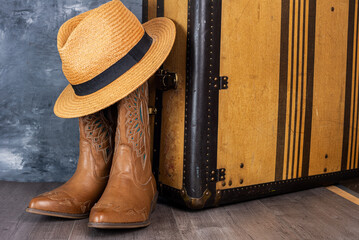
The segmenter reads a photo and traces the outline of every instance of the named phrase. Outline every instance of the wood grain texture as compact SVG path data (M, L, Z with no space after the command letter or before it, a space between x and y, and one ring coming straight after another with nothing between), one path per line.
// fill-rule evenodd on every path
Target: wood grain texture
M178 189L182 189L183 167L184 135L185 95L186 69L187 18L187 1L179 0L166 0L164 3L164 16L173 20L176 26L176 40L173 48L169 56L164 64L164 68L171 72L176 72L178 76L178 85L177 89L164 92L163 99L161 138L160 169L159 180L165 184Z
M155 18L157 15L157 0L148 0L148 20Z
M289 179L340 171L342 163L342 152L345 108L349 1L343 0L333 2L324 0L311 0L241 1L229 0L222 3L221 64L221 76L229 76L229 88L220 91L219 104L218 149L218 168L226 168L226 180L218 183L216 188L223 189L253 185L278 180ZM359 87L357 65L359 61L353 61L351 114L348 157L348 168L357 168L358 143L357 139L358 105L358 92ZM356 2L354 18L358 19L357 6ZM356 42L358 31L354 31L354 43ZM357 59L356 50L352 59ZM357 21L353 27L357 29Z
M349 17L349 25L348 30L350 34L348 34L348 46L348 54L352 55L348 59L347 68L348 66L347 78L349 81L351 91L347 93L350 97L350 112L348 116L349 118L345 123L349 125L348 128L348 136L343 137L348 137L347 142L346 140L347 145L343 145L343 154L346 150L348 152L342 156L346 159L346 169L353 169L358 167L358 152L359 154L358 145L358 130L359 102L359 98L358 94L359 90L359 79L358 62L359 54L358 47L359 11L359 5L358 0L350 3L354 10L352 13L353 15ZM352 50L352 53L349 51ZM350 19L352 16L352 20Z
M178 189L182 189L183 164L184 130L185 85L186 73L186 57L187 5L187 1L171 0L166 0L164 3L164 15L174 21L176 28L176 40L173 48L169 56L164 64L164 69L168 71L177 73L178 77L178 86L176 90L171 90L163 93L163 101L161 129L160 155L159 168L159 181L165 184ZM157 4L157 0L148 0L148 14L149 20L156 17ZM155 86L159 85L154 82L155 78L150 78L150 105L155 106ZM153 139L154 127L154 115L151 118L151 135ZM153 160L153 140L151 143L151 157Z
M172 240L191 239L291 239L356 239L359 233L359 206L324 188L320 188L284 195L210 209L195 212L172 207L162 200L158 205L152 217L152 224L146 228L134 230L95 230L87 227L88 219L78 220L67 220L25 213L25 208L32 197L42 192L47 191L61 184L58 183L26 183L0 182L0 231L0 238L6 240L43 239L156 239Z
M342 189L336 186L328 186L327 189L346 199L357 205L359 205L359 198L354 195L349 193L349 192Z
M317 1L316 39L315 54L315 61L313 95L313 106L312 125L311 146L309 170L309 175L313 175L322 174L326 172L332 172L339 171L341 167L342 148L343 138L343 127L345 103L345 84L346 74L348 14L349 4L349 0L331 1L322 1ZM329 10L333 7L334 11Z
M221 54L220 68L221 76L229 76L229 88L220 91L219 100L218 152L218 168L226 168L226 183L224 187L221 181L216 187L220 189L244 186L266 182L274 181L275 171L277 125L278 107L280 48L281 14L281 1L257 0L240 1L234 0L227 0L222 2L222 13ZM242 162L244 167L240 168ZM232 185L228 184L231 180Z

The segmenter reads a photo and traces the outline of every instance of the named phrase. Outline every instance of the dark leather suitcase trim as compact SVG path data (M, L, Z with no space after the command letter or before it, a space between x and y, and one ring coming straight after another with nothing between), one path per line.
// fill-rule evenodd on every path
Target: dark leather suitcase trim
M288 180L278 181L261 184L223 190L217 190L212 196L215 200L213 207L216 206L251 200L271 196L287 193L295 191L304 190L316 187L323 187L338 183L342 180L357 177L359 177L359 169L355 169L353 170L349 170L325 174L305 177ZM209 204L201 205L201 199L191 199L191 201L186 200L183 196L182 190L177 189L163 184L161 184L159 190L161 195L164 196L172 202L194 210L203 208L203 206L209 207Z
M163 101L162 102L163 96L163 91L159 89L156 89L155 98L155 108L157 111L155 115L153 143L153 152L152 169L153 173L158 185L160 184L158 179L159 175L160 148L161 138L161 125ZM148 0L143 0L142 11L143 11L142 16L142 22L144 22L148 21ZM156 16L159 17L163 17L164 15L164 0L157 0L157 9ZM159 68L163 70L163 65Z
M148 0L142 0L142 23L144 23L148 21Z
M163 17L164 15L164 0L157 0L157 17Z
M202 207L213 205L215 200L216 182L210 182L210 172L216 170L217 166L217 147L218 113L219 77L221 22L221 0L188 0L187 48L185 115L183 188L185 195L181 197L188 199L195 199L202 198L206 192L211 197L208 197Z
M155 107L157 111L157 112L154 117L155 117L154 127L153 146L153 154L152 169L154 176L158 183L159 183L158 179L159 175L159 167L160 153L161 133L161 127L162 121L161 123L162 116L162 112L163 102L162 104L163 93L160 89L156 89L155 102Z

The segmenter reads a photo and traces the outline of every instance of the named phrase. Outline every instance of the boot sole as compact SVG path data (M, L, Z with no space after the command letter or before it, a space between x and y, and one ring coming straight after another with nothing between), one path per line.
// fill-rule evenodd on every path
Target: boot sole
M49 216L62 218L73 219L81 219L88 218L89 214L90 213L84 214L76 214L64 213L48 211L31 208L26 208L26 212L35 214Z
M98 223L90 222L88 223L88 227L94 228L105 229L126 229L137 228L146 227L150 225L151 223L151 216L155 209L155 208L157 201L158 195L158 191L151 203L151 210L149 216L149 218L145 221L141 222L123 223Z

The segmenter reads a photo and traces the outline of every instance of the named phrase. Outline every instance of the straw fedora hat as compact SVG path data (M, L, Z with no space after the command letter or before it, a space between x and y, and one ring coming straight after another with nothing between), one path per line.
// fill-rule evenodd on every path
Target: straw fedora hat
M97 8L81 14L65 22L60 28L57 40L57 46L62 62L62 68L65 76L70 83L59 96L54 107L54 112L58 117L71 118L85 116L105 108L115 103L129 94L149 79L162 64L169 54L174 43L176 31L174 23L169 18L156 18L147 22L142 25L136 17L118 0L113 0Z

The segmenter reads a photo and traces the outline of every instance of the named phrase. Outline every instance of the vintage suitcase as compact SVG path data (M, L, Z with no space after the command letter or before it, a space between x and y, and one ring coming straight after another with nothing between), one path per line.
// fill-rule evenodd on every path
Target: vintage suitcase
M154 172L158 179L160 195L193 209L208 207L335 183L342 179L359 176L358 163L359 146L358 133L359 102L358 61L358 0L353 0L144 0L143 20L159 16L165 16L175 21L177 28L177 38L172 52L161 70L151 81L151 100ZM176 89L170 88L176 83Z

